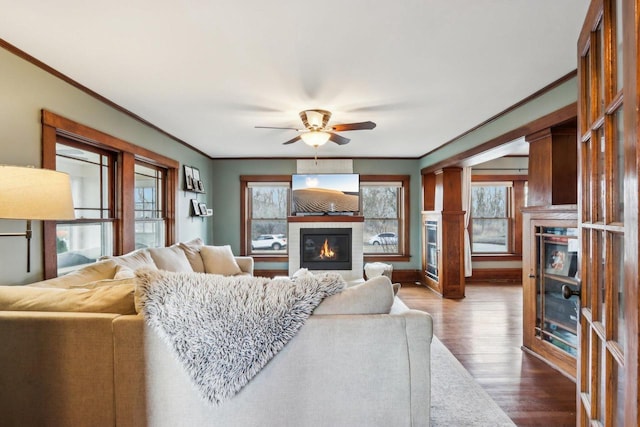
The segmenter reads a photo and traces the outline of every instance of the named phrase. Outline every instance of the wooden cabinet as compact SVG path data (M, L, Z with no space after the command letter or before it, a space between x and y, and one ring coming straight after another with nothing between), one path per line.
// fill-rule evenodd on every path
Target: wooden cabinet
M576 377L576 358L578 345L577 334L577 324L579 305L578 297L570 293L579 291L578 257L579 251L577 220L577 213L575 205L540 208L523 208L523 301L524 305L523 334L523 346L572 378ZM568 298L563 297L563 292L567 293Z

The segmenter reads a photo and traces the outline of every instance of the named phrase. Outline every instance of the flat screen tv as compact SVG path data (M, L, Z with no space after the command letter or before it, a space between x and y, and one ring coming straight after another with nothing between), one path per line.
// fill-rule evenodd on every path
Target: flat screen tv
M294 214L328 214L335 213L352 214L359 211L359 174L293 174L292 179L292 210Z

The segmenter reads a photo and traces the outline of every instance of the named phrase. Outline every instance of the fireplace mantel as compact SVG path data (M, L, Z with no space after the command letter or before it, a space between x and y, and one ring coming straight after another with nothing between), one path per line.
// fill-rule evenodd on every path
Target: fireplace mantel
M324 223L329 222L364 222L364 216L348 215L309 215L305 216L288 216L286 221L290 223L292 222L311 223L320 222Z

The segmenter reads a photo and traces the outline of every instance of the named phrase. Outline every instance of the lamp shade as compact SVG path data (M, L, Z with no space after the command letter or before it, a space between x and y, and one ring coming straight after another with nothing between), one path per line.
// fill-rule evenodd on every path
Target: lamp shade
M46 220L58 220L75 219L71 188L70 178L68 174L51 170L25 167L9 166L0 166L0 219Z
M315 147L321 146L326 143L329 139L331 135L327 132L319 131L310 131L301 134L300 136L303 141L308 145Z

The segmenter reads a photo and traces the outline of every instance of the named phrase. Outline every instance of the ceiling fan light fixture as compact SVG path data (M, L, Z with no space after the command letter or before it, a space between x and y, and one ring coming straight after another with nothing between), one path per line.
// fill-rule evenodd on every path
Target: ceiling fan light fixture
M330 138L330 133L321 131L311 131L300 134L300 136L304 143L310 146L314 147L318 147L325 144Z

